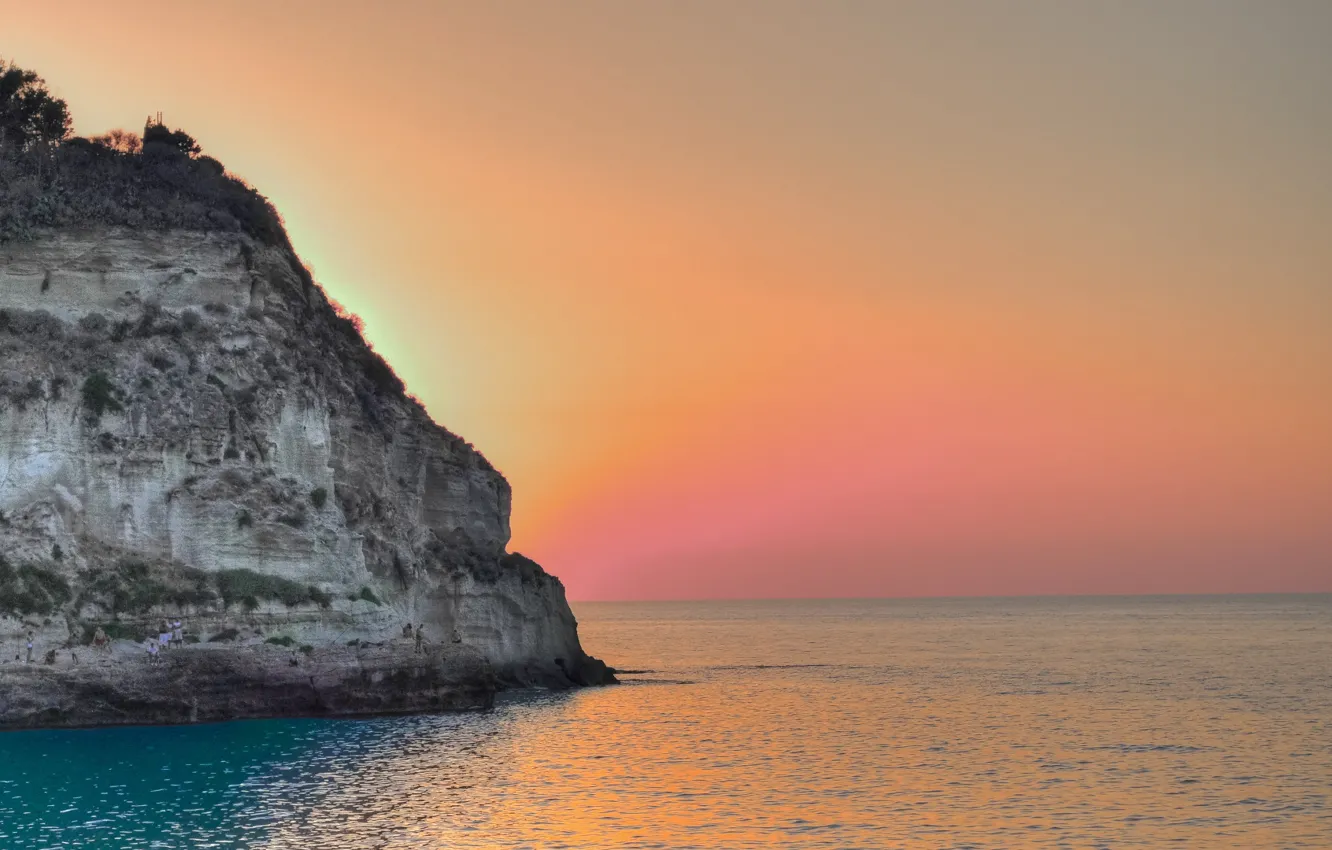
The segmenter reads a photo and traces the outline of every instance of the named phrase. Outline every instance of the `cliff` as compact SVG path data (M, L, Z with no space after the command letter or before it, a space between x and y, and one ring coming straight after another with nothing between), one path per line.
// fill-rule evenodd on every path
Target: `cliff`
M236 231L163 231L105 226L40 230L27 241L0 244L0 648L0 726L157 722L294 714L432 710L488 705L497 687L536 685L562 687L614 681L606 666L583 653L561 582L521 555L507 553L511 491L505 479L469 444L435 424L362 338L355 323L337 313L289 249ZM165 618L182 618L191 641L150 664L141 642ZM87 645L98 627L118 641L110 650L94 651ZM423 652L401 634L404 623L424 624ZM27 632L34 634L35 661L25 664Z

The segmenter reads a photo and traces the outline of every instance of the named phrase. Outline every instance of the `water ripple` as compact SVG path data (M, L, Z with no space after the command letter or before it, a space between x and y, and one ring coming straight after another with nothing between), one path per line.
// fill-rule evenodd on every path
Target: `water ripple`
M1332 599L981 601L682 606L584 606L578 611L586 640L598 653L652 676L633 687L509 696L490 713L355 721L267 721L181 728L18 733L0 736L0 848L55 848L336 850L430 848L955 848L1331 847Z

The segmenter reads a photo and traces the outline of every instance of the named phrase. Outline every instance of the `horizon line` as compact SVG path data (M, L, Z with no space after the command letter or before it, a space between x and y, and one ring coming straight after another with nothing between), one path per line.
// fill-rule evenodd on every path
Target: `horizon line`
M943 596L902 596L750 597L672 598L638 599L569 599L570 604L626 604L736 602L847 602L870 601L927 601L1057 599L1120 599L1249 597L1332 596L1332 590L1311 591L1184 592L1127 593L1039 593L1017 594L963 594Z

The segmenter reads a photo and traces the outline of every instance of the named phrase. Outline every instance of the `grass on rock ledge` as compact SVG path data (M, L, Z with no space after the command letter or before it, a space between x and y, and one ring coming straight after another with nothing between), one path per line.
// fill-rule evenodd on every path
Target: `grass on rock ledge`
M330 607L333 597L313 585L304 585L281 577L262 574L246 569L224 570L216 574L217 585L224 604L229 607L238 603L250 611L257 608L260 600L273 600L281 602L289 607L312 602L324 608Z
M19 615L50 615L71 599L72 594L68 582L52 569L38 564L26 563L13 566L0 554L0 613L9 613Z

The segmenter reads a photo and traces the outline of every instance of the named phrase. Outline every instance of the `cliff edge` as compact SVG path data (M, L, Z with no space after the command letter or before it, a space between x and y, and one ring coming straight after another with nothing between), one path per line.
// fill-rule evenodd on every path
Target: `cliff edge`
M348 714L487 706L498 687L564 687L614 682L612 671L583 652L561 582L526 557L507 551L511 494L507 481L472 446L435 424L362 338L355 322L337 312L288 247L240 232L95 226L37 229L23 241L0 242L0 649L0 727L165 722L295 714ZM186 641L151 662L143 644L164 619L185 621ZM422 625L422 642L403 634L405 624ZM111 640L101 649L89 646L99 629Z

